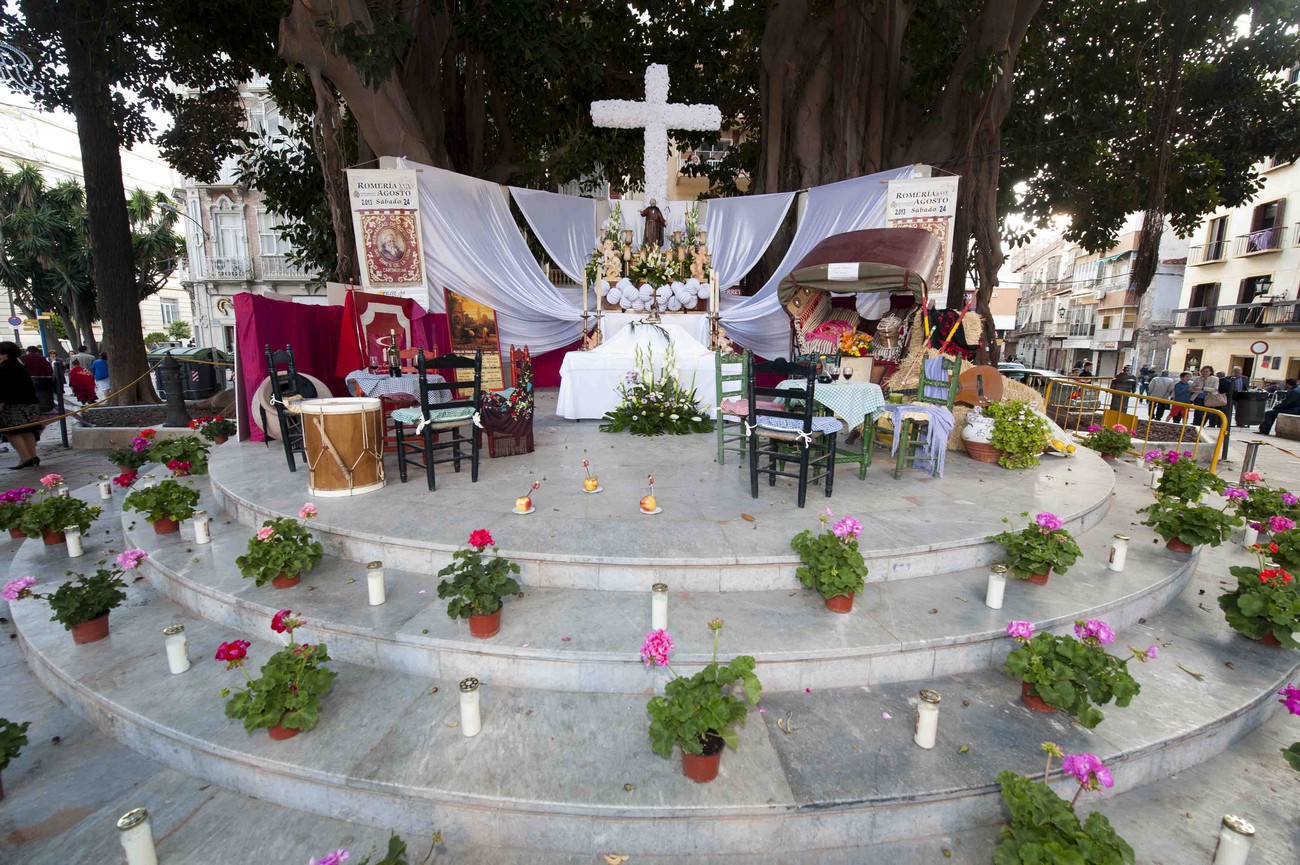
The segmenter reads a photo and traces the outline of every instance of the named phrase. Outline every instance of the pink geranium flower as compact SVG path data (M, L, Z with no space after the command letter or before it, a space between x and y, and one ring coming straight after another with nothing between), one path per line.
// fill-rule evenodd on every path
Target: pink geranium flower
M1294 506L1300 501L1295 495L1288 492L1281 493L1281 501L1289 507Z
M1105 623L1099 620L1077 620L1074 627L1075 633L1080 640L1095 645L1105 645L1115 641L1115 635L1112 629Z
M1111 430L1121 433L1127 433L1130 431L1122 424L1117 423L1111 426Z
M313 518L318 515L317 508L311 503L306 503L299 509L299 517L304 520Z
M1103 428L1099 425L1094 423L1088 427L1087 432L1092 433L1098 432Z
M1296 715L1300 715L1300 688L1293 685L1286 685L1278 694L1284 698L1278 702L1283 703L1291 714Z
M310 859L308 865L337 865L350 858L349 852L345 849L339 849L325 856L318 860L314 858Z
M1050 512L1039 512L1034 519L1035 523L1042 529L1047 532L1059 530L1063 527L1063 522L1060 517Z
M256 539L263 542L267 541L273 537L274 533L274 528L270 526L265 526L256 532Z
M30 593L30 589L38 583L34 577L28 576L15 579L9 582L5 585L1 594L4 600L8 601L12 601L24 598Z
M668 666L670 661L670 653L676 647L666 630L657 629L651 631L647 634L640 652L643 661L647 667L653 665Z
M1296 524L1293 519L1286 517L1274 515L1269 518L1269 531L1274 534L1278 534L1295 528Z
M47 488L56 486L62 483L64 479L62 476L56 473L50 473L40 479L40 483Z
M1062 760L1062 768L1065 773L1074 776L1083 788L1096 791L1101 785L1108 788L1113 786L1113 780L1111 774L1096 755L1085 753L1075 755L1065 754Z
M1259 472L1247 472L1242 475L1242 480L1248 482L1259 482L1262 477Z
M147 552L141 549L130 549L122 552L116 558L117 565L124 570L132 570L138 567L139 563L148 557Z
M1033 637L1035 630L1033 623L1028 621L1011 621L1006 628L1007 635L1016 639L1027 641Z
M863 528L861 523L853 517L846 516L837 522L832 528L832 533L837 537L842 539L855 538L859 537Z
M215 655L215 660L226 662L228 670L241 666L246 658L250 642L246 640L235 640L221 643Z

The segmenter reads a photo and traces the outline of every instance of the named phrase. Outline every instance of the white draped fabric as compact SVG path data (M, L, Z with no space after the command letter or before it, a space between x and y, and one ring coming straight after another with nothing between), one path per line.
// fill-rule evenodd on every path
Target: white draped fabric
M709 345L710 337L709 317L704 314L679 314L665 313L663 319L665 323L670 323L685 330L697 341L705 345ZM604 312L600 318L603 340L608 341L632 323L646 319L646 313L616 313Z
M579 335L580 308L567 300L545 276L530 252L510 212L505 191L500 185L403 159L396 160L400 168L417 169L421 211L423 218L421 236L429 279L432 311L445 313L444 287L496 309L502 344L528 345L534 355L572 343Z
M713 268L717 271L722 290L735 285L751 270L768 247L785 218L796 192L787 192L716 199L709 203L707 230ZM723 293L721 299L723 309L743 299Z
M796 232L789 249L769 281L754 295L722 309L722 323L731 338L764 357L788 356L790 319L780 305L776 289L781 279L820 241L835 234L884 225L889 180L913 177L914 167L908 166L810 189Z
M510 187L510 192L533 232L548 254L564 273L581 286L583 273L593 248L596 229L596 199L524 188Z

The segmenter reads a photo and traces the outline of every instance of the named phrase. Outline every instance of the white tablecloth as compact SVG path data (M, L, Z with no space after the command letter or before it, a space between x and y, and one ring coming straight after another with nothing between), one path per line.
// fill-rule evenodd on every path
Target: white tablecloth
M618 387L624 383L627 373L636 370L635 351L638 346L652 351L655 369L662 369L670 339L675 351L678 374L684 387L694 387L701 407L710 407L716 402L715 355L681 326L665 321L659 329L646 325L623 329L602 345L590 351L573 351L566 354L560 370L561 382L557 405L557 415L568 419L599 418L619 405Z
M689 333L696 341L707 347L709 343L709 315L702 313L679 314L675 313L663 313L662 317L663 321L677 326ZM646 318L646 313L605 313L601 316L602 337L606 342L616 336L631 323Z
M418 398L419 376L413 373L394 378L385 373L371 373L366 370L357 370L346 375L350 394L356 394L356 386L360 386L364 397L378 397L386 395L403 394ZM451 392L446 390L430 392L431 402L439 403L451 401ZM430 373L427 380L431 383L440 383L445 381L445 377Z

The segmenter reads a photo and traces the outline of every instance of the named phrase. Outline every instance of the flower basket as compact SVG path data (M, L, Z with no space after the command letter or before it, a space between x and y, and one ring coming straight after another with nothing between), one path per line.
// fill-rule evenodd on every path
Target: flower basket
M248 540L246 553L236 558L236 563L243 577L253 579L258 587L270 582L274 588L288 588L298 584L302 574L315 568L323 557L323 546L314 539L304 522L316 516L316 508L308 502L299 509L299 519L284 517L264 521L262 527Z
M1039 512L1027 527L1017 532L1006 531L986 538L1003 546L1005 551L1004 560L1011 573L1015 578L1039 585L1046 584L1053 569L1063 574L1075 563L1082 553L1075 540L1064 527L1061 518L1051 512Z
M1102 647L1115 640L1114 632L1100 620L1076 620L1074 628L1077 639L1044 632L1036 633L1033 624L1027 621L1013 621L1007 625L1007 634L1016 640L1018 647L1009 653L1003 666L1004 672L1022 681L1021 701L1034 711L1045 711L1035 701L1068 713L1087 729L1094 728L1105 718L1097 707L1114 701L1116 706L1125 708L1140 691L1140 685L1127 671L1127 661L1110 655Z
M804 530L792 538L791 547L799 554L802 564L796 571L796 576L804 586L818 590L823 597L827 610L837 613L851 612L854 594L864 590L868 569L859 548L858 538L862 530L861 522L847 515L832 526L828 526L832 512L828 509L818 516L823 531Z
M154 485L134 489L124 498L123 508L142 513L153 525L158 534L173 532L177 528L167 528L166 523L176 527L180 521L191 518L200 499L199 491L170 477ZM164 523L163 527L159 528L159 523Z
M43 593L34 590L38 583L34 577L20 577L4 585L3 598L10 602L28 598L37 598L48 602L52 613L51 620L60 622L71 633L75 644L84 644L103 639L109 632L109 613L126 599L125 583L122 577L125 571L135 569L147 555L143 550L131 549L120 553L116 558L116 568L99 568L93 575L73 574L74 578L60 585L53 592Z
M1233 590L1220 595L1217 602L1225 615L1226 622L1236 631L1265 645L1279 645L1289 648L1300 648L1300 642L1294 637L1300 630L1300 582L1284 567L1266 562L1266 553L1256 548L1257 566L1238 566L1228 569L1238 583Z
M272 617L271 630L288 636L288 644L272 655L262 667L258 678L254 679L244 666L248 659L249 640L237 640L221 643L215 655L215 660L226 663L226 670L240 669L245 677L245 686L223 689L220 696L228 697L224 712L228 718L241 720L248 733L265 728L272 739L282 740L312 729L318 723L323 699L331 690L338 673L324 666L330 659L325 643L309 644L296 642L293 631L305 623L288 609L282 609Z
M472 532L468 542L470 548L458 550L452 554L452 562L437 573L444 578L437 588L439 598L451 598L446 611L451 618L469 618L471 636L482 638L494 636L499 630L504 596L520 593L519 583L510 575L520 573L519 566L498 555L494 540L487 529L479 529ZM484 556L488 547L492 547L492 556Z

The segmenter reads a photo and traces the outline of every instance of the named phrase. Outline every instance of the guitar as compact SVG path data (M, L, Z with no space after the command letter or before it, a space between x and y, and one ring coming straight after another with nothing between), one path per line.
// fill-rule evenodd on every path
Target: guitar
M1003 394L1003 377L996 367L989 365L969 367L959 375L959 387L955 400L957 404L973 407L1001 401Z

